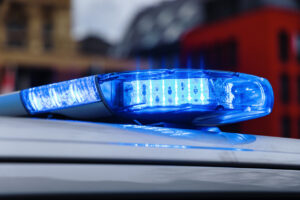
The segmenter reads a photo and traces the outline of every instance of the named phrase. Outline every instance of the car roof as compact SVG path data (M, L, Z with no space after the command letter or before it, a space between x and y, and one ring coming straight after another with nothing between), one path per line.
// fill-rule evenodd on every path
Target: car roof
M85 162L130 163L173 164L196 165L203 163L222 166L227 165L240 165L266 167L276 167L283 168L287 167L298 168L300 165L300 141L295 139L281 138L241 134L236 133L212 132L208 131L157 127L123 124L97 123L66 120L55 120L28 118L0 117L0 125L1 129L0 138L0 160L46 162L74 162L80 161Z

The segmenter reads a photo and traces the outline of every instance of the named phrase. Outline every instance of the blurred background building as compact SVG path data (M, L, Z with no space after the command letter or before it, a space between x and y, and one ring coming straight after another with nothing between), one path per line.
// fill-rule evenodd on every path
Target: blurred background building
M227 126L223 130L278 136L300 138L300 0L149 0L145 1L135 0L124 1L120 0L84 0L0 0L0 84L1 92L5 92L95 73L119 71L146 68L189 68L225 70L243 72L265 77L271 82L275 95L275 103L273 112L269 116L232 126ZM86 27L90 27L92 31L81 30L81 37L74 37L72 26L76 25L78 11L84 11L85 16L83 22Z
M7 92L11 91L76 77L94 73L120 71L134 65L130 61L113 59L106 56L110 45L99 37L90 36L80 41L75 41L71 34L71 0L2 0L0 4L0 64L1 92Z

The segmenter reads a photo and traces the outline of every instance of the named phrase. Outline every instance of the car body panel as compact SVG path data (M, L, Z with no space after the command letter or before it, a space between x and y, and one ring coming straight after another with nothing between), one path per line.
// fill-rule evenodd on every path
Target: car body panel
M172 166L165 166L127 165L71 164L2 164L0 167L0 195L53 194L73 194L120 193L133 193L137 194L142 193L183 192L187 193L196 192L300 192L300 171L296 170L260 169L221 167L210 167Z
M73 121L2 117L0 121L1 132L0 137L0 159L29 158L76 159L111 160L161 162L213 162L221 165L225 163L242 164L244 163L251 164L271 165L300 166L300 141L295 139L291 139L249 135L219 132L220 133L200 130L177 129L131 125L100 123L96 123Z
M205 193L218 194L222 192L259 192L276 193L281 192L300 193L300 141L293 139L278 138L243 134L218 132L217 129L210 129L194 130L123 124L117 124L31 118L0 117L0 196L18 196L22 198L27 195L47 195L76 194L81 195L102 194L142 194L183 193L187 194L196 193Z

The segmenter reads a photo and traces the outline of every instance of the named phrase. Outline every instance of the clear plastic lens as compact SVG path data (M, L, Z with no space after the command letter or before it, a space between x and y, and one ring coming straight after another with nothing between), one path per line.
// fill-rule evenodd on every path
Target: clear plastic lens
M84 104L93 103L99 101L100 99L95 82L95 77L93 76L88 77L67 81L28 89L21 91L21 95L25 106L30 113L33 114L47 112L49 112L53 110L62 109L70 107L77 106Z
M109 106L117 115L141 121L146 123L159 122L172 122L193 123L199 125L213 125L225 123L230 123L263 116L271 112L273 104L273 92L271 86L267 80L262 78L250 75L237 73L214 71L192 70L153 70L151 71L141 71L128 73L110 74L99 76L99 84L106 102Z
M231 93L234 98L233 99L233 105L246 105L257 106L261 106L264 104L265 100L265 96L264 91L262 87L258 82L248 81L244 81L240 83L238 83L238 82L231 86Z

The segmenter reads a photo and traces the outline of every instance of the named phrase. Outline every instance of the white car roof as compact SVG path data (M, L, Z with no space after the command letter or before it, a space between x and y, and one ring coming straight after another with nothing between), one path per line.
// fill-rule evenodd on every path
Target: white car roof
M272 165L300 166L300 140L252 135L248 135L227 133L218 133L196 130L165 128L147 126L101 123L95 123L74 121L5 117L0 117L0 159L5 160L27 159L36 160L49 160L54 159L62 161L83 160L90 160L100 162L119 162L166 163L170 162L185 163L213 163L217 165L224 165L229 164L237 165L250 164L263 166Z

